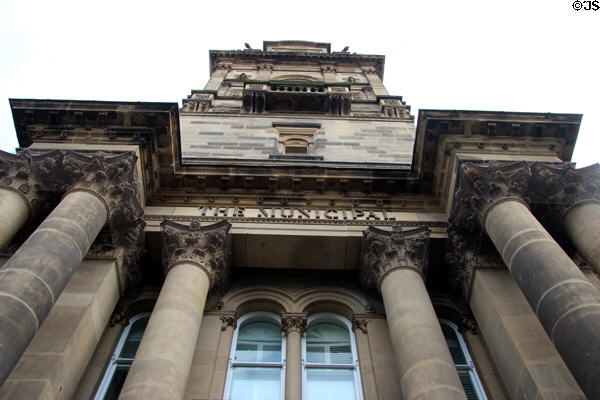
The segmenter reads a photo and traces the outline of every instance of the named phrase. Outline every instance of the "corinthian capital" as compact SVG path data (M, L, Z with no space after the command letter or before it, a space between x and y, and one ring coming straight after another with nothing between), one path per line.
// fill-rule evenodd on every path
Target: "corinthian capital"
M286 333L286 335L293 331L295 331L301 334L307 331L307 315L304 313L283 313L281 321L281 330Z
M413 269L423 276L426 272L428 247L430 232L427 227L404 231L399 227L394 227L391 232L372 227L363 232L361 247L361 263L360 280L365 287L375 287L379 288L382 280L387 273L398 268L408 268Z
M39 190L47 190L47 183L55 180L54 173L57 169L62 157L61 153L57 151L36 155L26 150L15 155L8 153L0 152L0 186L14 191L20 194L28 204L31 218L40 208L40 198L38 194Z
M231 239L228 232L232 224L224 220L211 225L202 226L197 222L192 222L189 226L166 220L161 223L163 246L163 265L167 271L178 263L192 263L203 269L209 277L211 282L211 287L223 286L229 278L230 270Z

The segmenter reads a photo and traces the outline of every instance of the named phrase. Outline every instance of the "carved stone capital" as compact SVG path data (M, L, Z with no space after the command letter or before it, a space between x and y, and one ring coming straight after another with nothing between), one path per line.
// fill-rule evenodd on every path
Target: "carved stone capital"
M479 268L504 268L503 262L497 253L493 248L487 248L484 244L482 233L479 235L468 236L462 234L452 227L448 231L450 252L446 253L445 259L446 263L449 267L447 277L447 282L448 286L460 294L468 302L472 286L475 270Z
M108 209L109 218L107 222L108 230L102 232L89 253L93 257L116 257L123 285L136 280L139 275L138 261L144 250L144 229L145 223L142 218L143 212L139 199L139 184L136 174L137 156L132 152L108 153L99 152L89 153L55 150L44 153L39 153L29 150L25 150L16 155L0 152L0 184L10 187L22 194L28 201L33 211L44 204L38 193L45 193L52 197L58 197L69 191L86 190L101 198Z
M221 330L224 331L229 327L233 328L234 330L237 326L237 315L234 311L230 313L226 314L220 316L219 319L220 319L222 323Z
M281 321L281 330L286 333L286 335L293 331L299 332L301 334L307 331L307 315L304 313L283 313Z
M358 330L362 331L365 334L369 333L368 332L368 325L370 321L369 319L369 315L363 314L354 314L353 317L352 322L352 326L355 331Z
M384 277L391 271L398 268L408 268L413 269L423 276L426 274L428 249L430 230L426 227L405 231L398 227L393 227L392 232L370 227L362 233L363 235L361 246L361 264L360 279L362 284L367 287L375 287L379 288Z
M194 220L189 226L166 220L161 223L163 247L163 264L167 273L170 268L180 263L192 263L203 269L209 276L212 288L220 288L226 284L230 275L231 238L228 232L232 224L224 220L211 225L203 226Z
M29 209L29 216L32 217L39 210L41 201L38 191L46 189L47 182L55 180L53 174L57 169L62 157L61 153L56 151L38 155L26 150L15 155L8 153L0 152L0 186L12 190L21 195L26 202Z

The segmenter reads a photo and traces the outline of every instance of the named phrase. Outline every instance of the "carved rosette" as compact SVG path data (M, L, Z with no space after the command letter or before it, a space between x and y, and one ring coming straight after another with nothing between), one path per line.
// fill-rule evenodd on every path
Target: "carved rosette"
M307 315L304 313L283 313L281 321L281 331L287 335L293 331L303 334L307 329Z
M203 226L194 221L189 226L166 220L161 223L163 247L163 264L167 273L170 268L180 263L192 263L203 269L209 276L212 289L217 291L226 286L230 275L231 243L231 238L228 232L232 224L224 220L211 225Z
M423 276L426 274L430 231L427 227L404 231L399 227L393 227L392 232L370 227L363 232L361 248L361 264L360 279L363 286L371 288L375 287L379 289L383 277L389 272L398 268L408 268L413 269Z

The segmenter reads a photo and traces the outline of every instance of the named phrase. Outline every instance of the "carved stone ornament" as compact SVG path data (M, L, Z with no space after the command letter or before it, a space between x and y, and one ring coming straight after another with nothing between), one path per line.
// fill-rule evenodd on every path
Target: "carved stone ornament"
M403 232L402 227L394 226L391 232L376 228L371 226L363 232L361 247L361 261L360 280L365 287L372 288L377 287L379 290L382 279L386 273L397 268L408 268L413 269L423 276L426 274L430 231L427 227L423 227Z
M222 323L221 330L224 331L229 327L233 328L234 330L237 326L237 316L235 312L226 315L222 315L218 318L220 319Z
M283 313L281 321L281 331L286 333L286 335L293 331L299 332L301 334L307 331L307 315L304 313Z
M30 150L24 150L15 156L0 152L0 182L5 185L16 184L19 191L25 196L30 196L33 209L37 200L36 193L64 194L74 190L87 190L95 194L104 201L109 213L108 226L108 233L103 232L98 236L102 242L102 253L117 258L124 285L135 279L139 274L137 267L139 259L144 250L144 229L143 210L139 201L139 191L140 185L136 173L137 156L132 152L108 153L99 152L93 153L84 153L56 150L40 154ZM93 246L98 252L98 244ZM112 247L109 252L106 247Z
M368 329L369 319L367 315L361 314L355 314L353 317L352 322L352 326L354 330L359 330L363 333L366 334L368 333Z
M0 186L14 191L18 193L26 200L30 213L31 218L39 209L41 200L37 192L46 189L44 186L55 179L54 173L63 155L59 152L52 152L38 155L26 150L15 155L0 151Z
M161 222L163 247L163 264L167 273L170 268L179 263L193 263L205 270L210 279L211 289L218 290L227 284L230 274L231 244L231 238L228 232L232 225L225 220L211 225L201 226L196 220L188 226L168 220Z
M457 189L455 193L453 209L449 222L453 225L460 226L462 231L478 231L481 227L483 214L490 205L503 198L515 198L527 203L568 206L577 201L589 199L600 199L600 165L598 164L576 170L571 163L511 162L493 161L489 162L462 162L458 168Z

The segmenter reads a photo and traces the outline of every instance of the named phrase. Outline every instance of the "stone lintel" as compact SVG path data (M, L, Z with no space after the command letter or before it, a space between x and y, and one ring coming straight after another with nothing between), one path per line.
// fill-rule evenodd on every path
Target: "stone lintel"
M367 287L375 287L379 289L383 278L391 271L398 268L409 268L414 270L424 277L427 271L428 251L428 244L430 236L430 230L426 227L403 231L401 227L395 226L390 232L372 226L363 232L361 247L361 264L360 279L362 284Z
M189 225L184 225L165 219L161 224L163 247L163 263L166 273L174 266L181 263L192 263L203 269L208 274L212 289L219 289L226 285L229 279L230 273L231 236L228 234L231 224L225 220L214 224L203 226L195 220Z
M297 331L301 334L307 331L307 313L297 313L289 312L287 313L282 313L281 326L281 331L286 333L286 335L293 331Z

